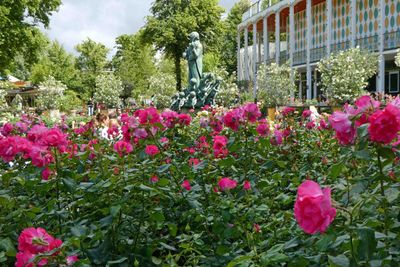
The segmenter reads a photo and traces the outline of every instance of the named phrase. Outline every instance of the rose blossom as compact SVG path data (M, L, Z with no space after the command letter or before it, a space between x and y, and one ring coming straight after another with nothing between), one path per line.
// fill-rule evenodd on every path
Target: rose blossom
M159 150L157 146L155 145L147 145L145 149L145 153L150 156L154 156L158 154L159 152Z
M151 182L153 183L157 183L159 180L160 179L156 176L152 176L150 179Z
M352 122L350 120L349 115L345 113L340 111L336 111L329 117L329 121L332 127L335 131L336 133L336 137L338 140L340 144L345 145L351 144L354 140L356 135L356 132L354 126L352 126Z
M119 155L121 157L130 153L133 151L133 146L128 142L122 140L115 142L113 149L114 147L114 151L116 151Z
M301 228L308 234L314 234L318 232L322 233L325 232L330 224L334 219L336 215L336 209L331 206L331 191L329 187L322 190L318 183L310 180L306 180L298 187L297 196L294 208L294 214L297 221Z
M237 182L236 181L226 177L224 178L222 178L218 183L218 185L222 192L223 191L233 189L237 186Z
M18 249L21 251L27 251L34 254L41 253L49 250L49 247L51 243L56 239L47 233L45 229L41 228L37 228L30 227L32 228L27 228L22 231L18 239Z
M390 143L397 135L400 130L400 123L399 119L400 115L400 110L391 104L390 104L383 110L379 110L377 111L369 117L370 125L368 131L370 135L370 139L375 142L386 144Z
M182 188L183 188L188 191L192 190L191 189L191 186L189 181L187 180L183 180L185 181L181 184Z
M226 148L227 142L228 140L226 136L215 136L214 139L213 150L214 148L214 156L217 158L222 158L227 156L228 155L228 151Z
M246 190L250 190L251 188L251 183L250 182L246 180L245 182L244 180L243 189Z
M257 120L261 115L261 113L257 105L258 104L250 103L243 106L244 116L248 121L253 123L257 121Z
M266 123L262 123L257 126L256 130L259 135L264 137L268 135L269 133L269 125Z

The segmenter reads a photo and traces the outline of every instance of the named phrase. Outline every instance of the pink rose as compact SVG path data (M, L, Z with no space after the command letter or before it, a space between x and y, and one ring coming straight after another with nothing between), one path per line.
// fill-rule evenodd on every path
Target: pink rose
M257 120L261 115L261 113L257 105L258 104L250 103L243 106L244 116L248 121L253 123L257 121Z
M27 228L22 231L18 239L18 249L21 251L27 251L33 254L42 253L48 251L51 243L56 239L47 233L45 229L41 228L37 228L30 227L32 228Z
M284 107L282 111L282 115L285 116L290 115L288 114L294 113L295 109L296 108L288 107Z
M306 180L299 186L296 200L294 208L294 214L297 221L301 228L308 234L314 234L318 232L322 233L325 232L330 224L334 219L336 215L336 209L331 206L331 191L329 187L322 190L318 183L310 180Z
M354 140L356 135L356 131L354 126L353 126L348 114L345 113L340 111L336 111L329 117L329 121L332 127L335 131L336 133L336 137L341 145L347 145L353 143Z
M73 255L71 256L67 256L66 260L67 264L67 266L71 266L80 259L78 257L77 255Z
M157 183L159 180L160 179L156 176L152 176L150 179L151 182L153 183Z
M268 135L269 133L269 125L266 123L262 123L261 125L260 123L256 129L257 133L261 136L265 136L264 137Z
M215 136L214 139L213 150L214 148L214 156L217 158L223 158L227 156L228 155L228 151L226 147L227 143L228 140L226 136Z
M147 145L145 149L145 153L150 156L154 156L158 154L159 152L159 150L157 146L155 145Z
M18 252L16 256L16 260L15 267L38 267L47 266L48 262L48 260L46 259L40 259L38 263L34 265L34 263L29 261L32 259L37 255L27 251L20 252L22 251Z
M226 126L234 131L236 131L239 129L242 117L242 115L238 109L236 109L226 113L223 118L223 121Z
M305 118L306 118L310 117L312 113L311 110L304 110L302 113L302 117Z
M132 145L128 142L121 140L119 141L117 141L114 145L114 151L117 152L120 157L124 157L123 156L128 154L132 152L133 150L133 149Z
M181 187L188 191L192 190L191 189L191 186L189 181L188 180L184 180L184 181L181 185Z
M400 123L399 119L400 117L400 110L390 103L384 110L379 110L377 111L369 117L370 125L368 131L370 135L370 139L375 142L386 144L390 143L397 135L400 130Z
M222 178L218 183L218 185L222 192L223 191L233 189L237 186L237 182L236 181L226 177L224 178Z
M355 104L357 107L357 112L358 114L363 112L371 108L371 109L375 109L379 108L380 104L380 102L373 99L369 95L365 95L356 100Z
M42 179L47 181L53 172L47 167L42 171L41 177L42 175Z
M250 182L246 180L247 181L244 181L243 188L245 191L246 189L246 191L251 189L251 183Z
M179 124L187 126L191 125L190 124L192 119L190 115L182 113L178 115L178 120Z

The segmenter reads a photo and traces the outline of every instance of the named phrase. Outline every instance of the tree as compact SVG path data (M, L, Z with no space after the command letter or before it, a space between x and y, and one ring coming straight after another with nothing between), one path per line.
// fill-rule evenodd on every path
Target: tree
M133 89L135 96L149 89L150 82L149 78L155 73L154 52L151 46L143 41L142 32L139 32L134 35L122 35L116 38L117 51L112 61L112 64L115 70L115 74L121 79L124 87L123 97L127 98L131 96Z
M78 72L75 65L76 58L65 50L62 45L59 44L58 41L54 41L49 45L48 45L37 63L33 65L31 71L31 75L30 80L35 84L43 82L48 76L52 76L57 80L61 82L71 89L75 89L79 88L79 81Z
M111 73L104 73L96 77L96 86L93 98L95 102L99 103L104 104L109 107L117 107L120 103L120 96L123 91L122 83L120 79Z
M15 56L19 53L25 54L26 61L30 61L35 56L36 52L40 47L42 43L39 41L41 33L37 27L38 24L43 24L46 28L49 24L49 18L54 11L56 11L61 3L61 0L45 0L27 1L3 0L0 3L0 72L4 72L8 69L12 69Z
M223 44L221 48L221 55L223 67L227 70L229 74L235 73L237 66L237 26L241 23L242 19L242 15L251 5L251 0L240 0L239 2L235 3L224 22L225 23L226 31L224 36L224 40Z
M190 32L196 31L200 34L205 50L212 47L213 44L219 43L223 30L223 25L221 21L221 16L224 10L218 4L218 0L155 0L151 8L152 16L147 17L147 23L145 27L145 38L155 44L157 48L163 51L174 60L176 80L176 87L179 92L182 87L181 60L182 55L188 44L188 36Z
M77 66L81 73L81 77L84 91L82 92L88 97L93 97L94 91L96 84L96 77L100 75L105 69L108 62L107 57L109 50L105 45L95 42L89 38L80 44L76 46L76 49L80 54L77 60Z
M48 78L39 85L39 94L37 98L37 102L39 107L49 110L52 109L57 109L59 106L59 101L61 97L62 97L64 92L67 88L62 82L58 81L53 77L49 76Z

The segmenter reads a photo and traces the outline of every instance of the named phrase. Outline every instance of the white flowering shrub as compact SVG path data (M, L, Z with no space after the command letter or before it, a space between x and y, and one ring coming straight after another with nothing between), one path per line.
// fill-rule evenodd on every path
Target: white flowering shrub
M0 88L0 109L7 107L6 99L5 98L7 94L6 90L4 90Z
M36 100L37 106L44 109L49 110L58 109L59 107L59 99L63 96L63 92L68 88L62 82L58 81L53 77L49 75L45 81L40 84L39 83L39 88L38 90L39 94Z
M261 102L268 107L274 107L288 104L290 97L290 93L296 89L295 80L297 75L295 70L293 70L286 64L280 65L273 63L270 65L261 64L257 77L258 86L257 99Z
M395 58L395 63L399 68L400 66L400 51L399 51Z
M216 69L214 72L217 76L221 78L220 88L216 96L215 102L217 106L221 106L229 108L233 107L238 104L238 103L240 99L240 92L238 87L236 83L235 82L235 75L229 75L229 74L226 70L222 69Z
M345 51L341 51L322 60L318 64L317 69L321 74L321 79L322 89L329 101L338 104L342 104L347 101L352 102L359 96L365 94L364 88L368 85L368 79L372 77L377 72L378 60L377 55L365 51L361 51L358 47Z
M158 73L150 77L149 91L148 91L146 96L149 100L153 95L154 104L158 109L169 108L171 104L172 97L176 92L176 87L175 78L173 74L167 73Z
M111 73L106 73L100 75L96 77L96 86L93 98L95 102L99 103L104 104L108 107L117 107L121 101L120 96L123 92L122 80Z

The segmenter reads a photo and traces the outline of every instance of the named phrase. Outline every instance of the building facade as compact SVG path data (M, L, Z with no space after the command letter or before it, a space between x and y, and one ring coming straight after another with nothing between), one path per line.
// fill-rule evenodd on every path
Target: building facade
M286 62L300 74L297 97L305 99L317 98L320 94L318 83L320 77L316 69L318 61L332 53L358 46L362 49L378 53L379 57L379 63L378 74L370 80L368 90L371 91L395 94L400 92L400 75L399 70L394 63L394 58L400 47L400 0L282 0L275 4L261 0L254 3L250 9L243 14L242 22L238 27L238 68L237 77L239 81L252 81L255 93L257 89L257 69L260 64L274 62L281 64Z

